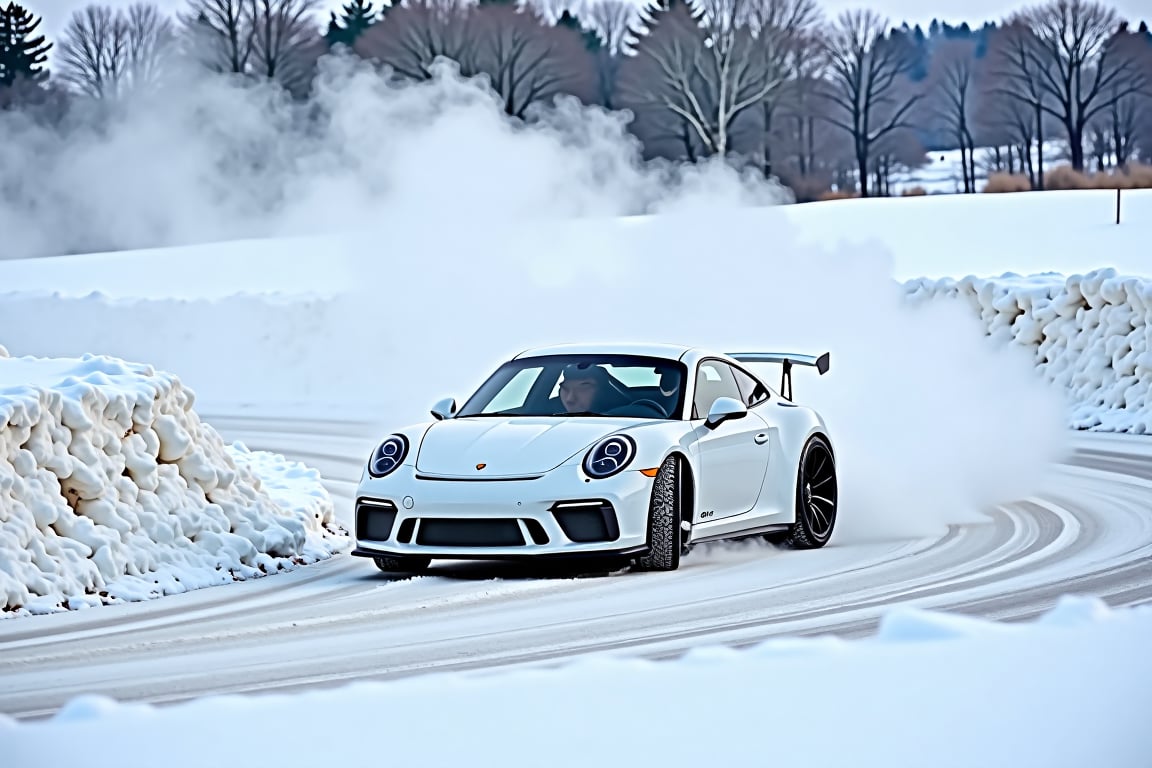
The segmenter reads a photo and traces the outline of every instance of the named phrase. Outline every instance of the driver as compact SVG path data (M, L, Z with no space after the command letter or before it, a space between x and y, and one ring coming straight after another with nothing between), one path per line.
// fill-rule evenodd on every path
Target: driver
M607 385L607 373L602 367L589 364L573 364L565 367L559 389L559 395L567 413L597 411L595 406L602 392Z

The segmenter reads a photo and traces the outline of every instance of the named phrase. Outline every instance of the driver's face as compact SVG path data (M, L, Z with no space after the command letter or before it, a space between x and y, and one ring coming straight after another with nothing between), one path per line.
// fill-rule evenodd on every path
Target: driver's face
M559 393L563 404L568 412L592 411L591 406L599 387L593 379L577 379L572 381L566 380L561 383Z

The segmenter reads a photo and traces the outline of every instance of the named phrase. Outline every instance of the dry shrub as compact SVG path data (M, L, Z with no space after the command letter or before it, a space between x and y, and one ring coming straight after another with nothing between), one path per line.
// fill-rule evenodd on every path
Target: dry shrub
M1097 186L1096 182L1091 178L1083 173L1075 170L1069 165L1060 165L1045 171L1044 176L1044 190L1067 190L1090 189Z
M1152 165L1137 163L1131 163L1126 170L1114 169L1106 172L1086 173L1074 170L1070 165L1061 165L1045 170L1043 189L1049 190L1116 189L1143 189L1152 188ZM1014 192L1027 191L1031 189L1027 176L1019 174L994 173L990 175L984 192Z
M1138 163L1131 163L1126 170L1114 170L1108 173L1098 173L1093 177L1094 187L1108 189L1145 189L1152 188L1152 166Z
M830 181L826 177L810 175L799 175L794 178L785 180L786 185L791 189L798 203L815 201L820 200L822 195L830 189Z
M828 190L821 194L818 199L821 201L825 201L845 199L853 199L858 197L858 192L847 190Z
M1147 189L1152 189L1152 165L1140 163L1130 163L1126 172L1126 176L1132 181L1132 188Z
M913 187L905 189L901 192L901 196L923 196L927 195L926 189L922 186L917 185Z
M1006 193L1030 191L1032 187L1028 176L1024 174L1011 174L1003 172L990 174L983 190L987 193Z

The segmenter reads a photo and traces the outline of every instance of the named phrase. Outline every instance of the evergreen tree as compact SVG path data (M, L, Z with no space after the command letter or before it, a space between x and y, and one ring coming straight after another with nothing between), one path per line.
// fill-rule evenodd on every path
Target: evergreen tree
M661 17L666 14L685 9L692 20L699 22L704 17L704 10L700 8L694 8L690 0L652 0L641 9L640 20L642 28L638 33L643 36L649 36L658 24Z
M384 18L386 8L382 6L378 13L374 8L374 3L363 0L355 0L343 6L343 17L337 18L336 12L331 12L328 30L325 36L329 48L333 47L338 44L343 44L351 48L361 34Z
M555 27L572 30L580 35L586 50L593 55L598 55L603 47L603 42L595 30L585 30L582 23L576 15L565 9L555 22Z
M42 20L17 3L11 2L5 7L0 7L0 86L12 86L19 77L38 84L48 78L48 71L42 67L47 59L47 53L53 45L45 40L44 35L32 36Z

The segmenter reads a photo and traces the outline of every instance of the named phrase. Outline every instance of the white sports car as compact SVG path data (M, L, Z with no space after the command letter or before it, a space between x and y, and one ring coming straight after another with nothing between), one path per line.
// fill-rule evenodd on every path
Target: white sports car
M362 475L355 501L355 555L372 558L382 571L419 572L434 559L494 559L568 557L618 558L638 570L675 570L690 547L700 542L758 536L797 548L819 548L829 541L837 516L837 480L833 444L821 414L792 400L792 366L813 366L824 375L830 357L767 352L721 353L692 347L650 344L559 345L522 352L500 366L458 410L455 399L444 399L432 409L434 420L397 430L375 447ZM782 367L780 392L772 388L741 363L779 363Z

